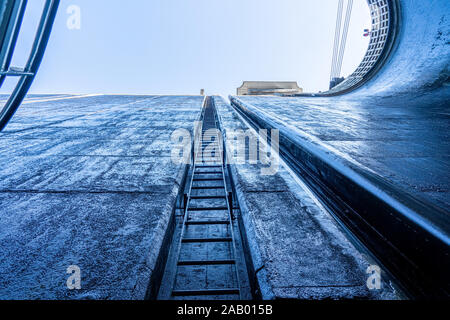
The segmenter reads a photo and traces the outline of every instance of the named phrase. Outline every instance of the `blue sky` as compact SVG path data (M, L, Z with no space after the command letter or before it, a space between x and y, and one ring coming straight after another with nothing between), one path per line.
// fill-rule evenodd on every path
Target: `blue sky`
M275 80L298 81L299 85L309 92L327 89L329 78L337 5L338 0L129 0L62 0L46 55L31 91L35 93L198 94L201 87L209 94L233 94L243 80ZM367 48L368 38L363 38L363 28L370 28L370 18L366 0L355 0L343 71L344 76L351 73L360 62ZM26 22L22 30L14 61L14 65L21 65L27 55L43 1L31 0L26 15ZM71 4L81 8L81 30L69 30L66 23L69 15L66 11ZM9 90L13 84L10 79L1 92Z

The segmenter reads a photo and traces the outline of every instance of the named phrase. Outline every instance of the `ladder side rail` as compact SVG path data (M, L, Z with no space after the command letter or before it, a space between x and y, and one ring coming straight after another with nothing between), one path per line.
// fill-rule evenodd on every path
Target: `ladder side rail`
M192 191L193 181L195 173L196 167L196 159L199 155L197 149L193 153L191 158L192 162L192 173L189 185L189 188L187 196L186 206L184 209L184 213L183 217L182 228L176 254L176 262L178 262L180 257L181 250L183 238L186 231L186 227L189 214L189 209ZM198 132L200 132L200 136L202 133L202 124L201 119L203 118L206 107L207 101L207 97L205 97L203 101L202 107L202 111L199 117L198 122L199 123L197 128L194 128L194 139L192 143L192 147L196 148ZM175 288L177 276L177 272L175 271L173 279L171 292L173 292ZM175 264L175 269L177 266Z
M10 66L16 44L22 23L27 3L27 0L18 0L16 1L10 1L11 4L7 4L11 6L8 19L5 16L5 25L4 36L1 41L0 62L0 72L7 72ZM8 74L0 74L0 88L1 88Z

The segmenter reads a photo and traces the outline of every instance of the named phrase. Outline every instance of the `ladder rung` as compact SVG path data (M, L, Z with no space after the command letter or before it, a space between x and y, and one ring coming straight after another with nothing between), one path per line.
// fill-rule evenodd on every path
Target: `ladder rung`
M190 207L189 206L188 211L217 211L228 210L228 208L226 207Z
M195 172L195 174L203 175L214 174L222 174L222 172Z
M182 242L185 243L195 243L214 242L232 242L232 238L230 237L226 237L222 238L186 238L182 239Z
M216 195L218 196L191 196L190 199L193 200L212 199L224 199L228 198L224 195L225 196Z
M239 289L235 288L230 288L226 289L210 289L188 290L173 290L172 292L172 296L191 296L212 295L236 295L240 293Z
M188 221L187 220L186 225L214 225L216 224L227 225L231 223L227 220L209 220L211 221L205 220L198 220L196 221Z
M199 186L197 187L192 187L192 189L197 190L201 190L216 189L223 189L226 187L222 186L207 186L203 187Z
M206 178L194 178L193 181L223 181L223 178L214 178L210 179Z
M184 266L201 265L231 265L236 263L235 260L230 260L200 260L184 261L180 261L179 260L178 265Z
M15 77L28 76L34 76L34 74L29 72L12 72L9 71L5 72L0 72L0 75L5 76Z
M196 166L196 168L219 168L220 166L220 168L223 166L219 165L205 165L201 166Z
M0 75L9 76L34 76L34 73L30 72L26 72L23 68L11 67L10 66L9 70L0 70Z

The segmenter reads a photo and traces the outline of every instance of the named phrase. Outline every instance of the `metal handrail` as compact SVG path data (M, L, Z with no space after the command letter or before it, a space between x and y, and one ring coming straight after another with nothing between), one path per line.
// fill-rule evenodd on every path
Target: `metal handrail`
M4 5L5 7L4 15L2 19L1 41L0 64L0 89L3 84L5 80L7 75L3 73L8 71L12 58L15 47L25 11L26 7L26 0L21 0L15 1L11 0L7 0Z
M33 45L27 63L23 69L11 68L10 65L18 35L23 18L24 11L28 0L8 0L4 3L5 9L0 25L4 28L3 33L4 35L1 40L0 63L0 88L6 76L19 76L20 78L17 84L0 113L0 132L4 129L12 117L19 107L29 90L41 63L45 52L56 15L60 0L46 0Z

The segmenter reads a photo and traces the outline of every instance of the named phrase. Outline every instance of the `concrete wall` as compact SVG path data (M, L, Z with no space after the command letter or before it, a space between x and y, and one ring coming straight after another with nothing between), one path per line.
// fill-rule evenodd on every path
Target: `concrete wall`
M0 137L0 299L144 299L152 277L159 266L158 261L174 210L176 200L184 174L186 165L173 163L171 159L171 135L174 130L182 128L193 131L194 121L198 118L204 97L124 96L96 96L92 97L44 97L40 100L30 100L21 107ZM66 283L69 276L66 271L72 264L81 268L81 290L68 290Z

